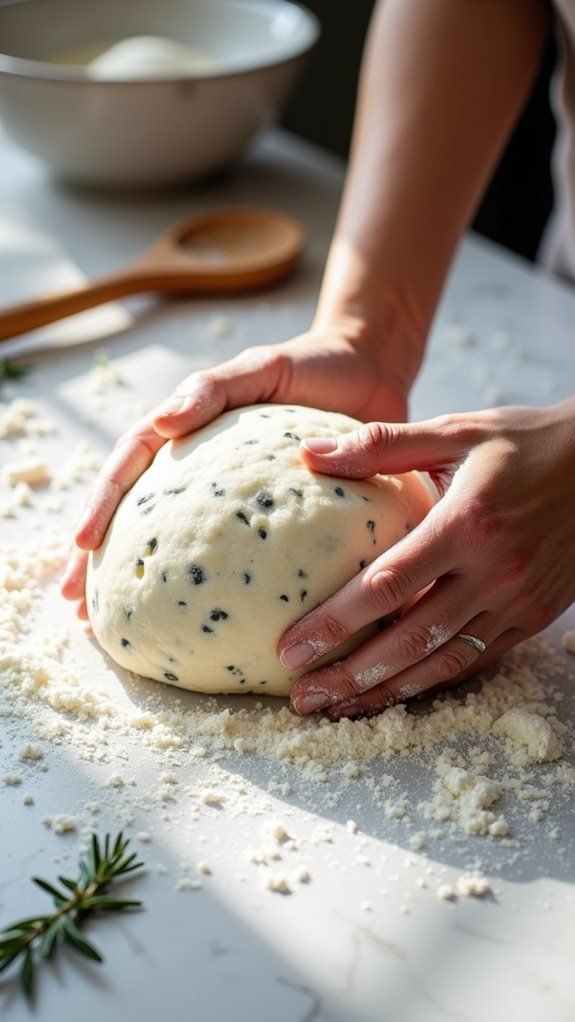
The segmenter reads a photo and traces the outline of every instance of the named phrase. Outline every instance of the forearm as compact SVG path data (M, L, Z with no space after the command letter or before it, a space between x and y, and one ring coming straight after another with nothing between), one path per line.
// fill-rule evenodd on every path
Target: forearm
M364 58L348 178L320 297L316 323L321 326L344 322L352 337L383 347L409 388L421 363L425 341L456 244L468 223L527 96L538 67L550 20L546 0L394 0L380 0L374 16Z

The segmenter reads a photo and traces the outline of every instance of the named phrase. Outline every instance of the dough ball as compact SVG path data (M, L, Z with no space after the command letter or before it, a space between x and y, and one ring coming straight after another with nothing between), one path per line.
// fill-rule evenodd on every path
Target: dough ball
M131 80L212 74L219 70L217 61L208 55L188 46L170 39L157 36L136 36L119 40L90 61L87 67L91 78L118 80L124 79Z
M410 531L426 515L432 500L418 473L356 481L314 474L302 462L299 451L300 438L347 433L361 424L347 416L308 408L262 405L230 411L189 437L167 443L120 503L102 546L90 556L87 581L87 600L91 626L100 644L118 664L141 675L188 689L210 693L253 692L287 697L293 681L304 671L290 672L282 667L276 655L277 642L287 627L326 599L375 558ZM338 658L359 643L358 636L337 650Z

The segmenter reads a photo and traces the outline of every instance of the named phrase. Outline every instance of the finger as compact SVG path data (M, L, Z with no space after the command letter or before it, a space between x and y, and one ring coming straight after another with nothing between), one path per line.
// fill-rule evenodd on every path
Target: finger
M359 429L340 436L303 439L300 450L303 460L313 471L353 478L368 478L380 472L401 473L415 469L432 471L445 463L461 458L468 450L476 431L468 417L462 415L457 418L444 416L416 423L397 423L373 422L362 425Z
M353 701L355 697L386 682L386 688L392 693L392 702L397 700L395 677L406 678L410 684L413 670L416 680L421 676L425 678L432 662L434 671L440 676L433 684L449 679L472 664L479 654L462 639L450 640L470 619L461 595L466 586L457 582L443 580L413 606L408 612L381 634L366 642L345 660L305 675L296 681L291 692L292 704L298 713L304 714L322 709L342 701ZM489 624L482 624L480 614L478 628L489 629Z
M211 369L193 373L179 385L174 395L154 412L154 427L159 434L167 438L181 436L197 429L211 421L225 410L246 405L274 400L286 362L277 351L272 356L267 347L247 349L234 358Z
M328 713L331 719L351 718L378 713L392 705L408 701L419 696L431 696L460 683L484 670L497 661L501 655L524 637L515 627L498 635L490 643L485 654L474 653L468 645L469 654L463 649L464 643L455 637L445 645L445 649L432 655L423 663L396 676L391 682L382 684L362 694L357 699L329 707ZM466 657L469 662L457 670L459 658L463 664Z
M79 600L84 597L88 555L86 552L74 546L68 560L60 585L60 589L62 596L66 599L73 601Z
M458 553L446 524L450 520L443 507L439 519L437 504L416 528L343 586L337 593L289 628L281 638L278 648L279 661L289 670L296 670L313 663L334 650L365 626L400 610L438 578L458 569Z
M140 425L120 438L96 480L95 484L75 533L75 540L79 547L86 550L96 549L103 540L110 521L121 499L151 463L156 453L165 444L165 439L157 435L148 416Z

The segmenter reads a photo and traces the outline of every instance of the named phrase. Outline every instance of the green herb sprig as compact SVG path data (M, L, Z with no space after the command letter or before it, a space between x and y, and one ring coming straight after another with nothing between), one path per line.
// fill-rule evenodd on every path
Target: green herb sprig
M97 962L103 962L102 954L81 934L80 927L88 917L99 911L123 911L140 907L142 903L136 900L109 897L105 892L111 882L143 867L143 863L134 861L137 853L126 854L129 842L120 832L112 843L111 836L106 834L103 845L94 834L86 858L81 858L79 864L79 877L76 881L59 875L60 889L42 878L32 877L33 881L52 897L56 910L49 914L40 914L16 921L0 932L0 973L20 959L21 963L20 980L22 989L29 998L33 996L35 977L35 950L43 960L51 958L57 947L65 943L84 956Z
M0 389L5 381L20 379L29 373L32 367L31 365L18 363L8 359L2 360L0 358Z

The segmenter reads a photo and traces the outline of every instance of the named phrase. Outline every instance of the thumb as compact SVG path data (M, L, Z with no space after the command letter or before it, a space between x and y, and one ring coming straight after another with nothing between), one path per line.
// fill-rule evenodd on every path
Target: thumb
M469 437L463 428L459 430L453 428L453 418L439 417L430 420L406 424L400 423L370 422L347 434L329 437L313 437L302 441L300 449L302 458L307 466L314 471L352 478L368 478L380 472L398 474L413 470L432 471L461 458L469 448Z

